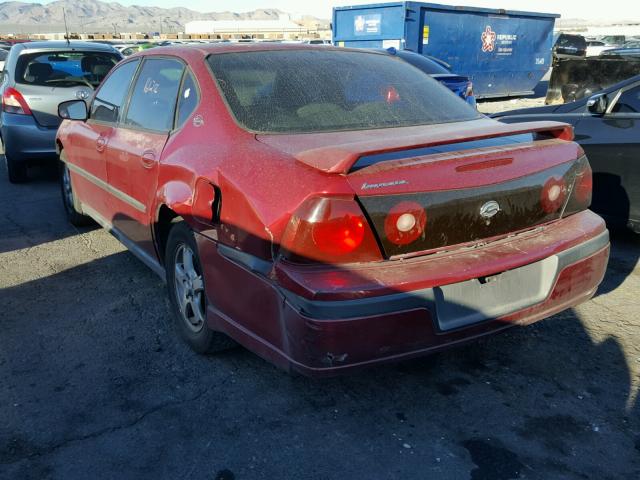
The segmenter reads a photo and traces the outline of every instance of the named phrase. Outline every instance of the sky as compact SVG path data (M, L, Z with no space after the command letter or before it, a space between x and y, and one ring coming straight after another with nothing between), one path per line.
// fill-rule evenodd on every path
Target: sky
M454 5L459 5L532 11L550 13L559 13L565 18L580 18L589 20L634 19L640 20L640 0L609 0L605 2L600 0L463 0L450 2L435 0L431 3L444 3ZM308 14L327 19L331 18L332 7L337 6L371 3L380 3L374 0L236 0L232 3L227 0L191 0L187 2L183 0L115 0L124 5L139 5L165 7L163 8L182 6L198 11L207 12L227 11L244 12L253 10L257 8L277 8L286 12L298 14ZM34 3L49 3L45 0L25 0Z

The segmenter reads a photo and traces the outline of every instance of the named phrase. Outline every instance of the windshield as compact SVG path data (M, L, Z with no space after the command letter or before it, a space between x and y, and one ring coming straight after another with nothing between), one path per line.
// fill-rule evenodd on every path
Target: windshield
M249 130L259 132L290 133L369 129L433 124L469 120L480 117L477 112L449 90L404 61L385 54L315 49L228 53L208 56L208 61L233 114L239 123Z
M16 81L19 83L44 86L65 87L81 85L85 85L94 87L100 84L110 70L120 60L120 56L115 53L88 51L88 52L75 51L71 52L59 51L52 51L44 53L23 54L19 57L16 70Z

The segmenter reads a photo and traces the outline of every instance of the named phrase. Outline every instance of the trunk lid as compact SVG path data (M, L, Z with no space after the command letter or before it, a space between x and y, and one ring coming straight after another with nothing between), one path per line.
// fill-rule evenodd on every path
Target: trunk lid
M564 140L572 137L571 127L553 122L503 125L486 119L475 122L397 129L363 132L351 132L351 142L346 133L301 135L289 136L292 143L270 136L262 141L288 150L302 163L325 172L342 174L353 189L377 236L386 257L443 250L455 245L483 242L519 232L553 221L561 217L579 169L576 160L583 155L578 144ZM399 216L407 212L421 212L414 217L425 223L421 233L410 241L397 230ZM564 205L550 210L542 200L550 182L562 182ZM334 135L335 144L328 140Z
M545 208L542 198L549 182L562 181L572 187L578 170L576 160L577 148L567 148L568 143L558 140L542 140L523 143L516 148L499 147L492 152L471 154L462 158L436 154L430 159L412 159L392 169L367 168L350 175L348 180L379 239L386 257L433 251L445 250L454 245L483 242L513 234L559 219L563 212L563 204L551 209ZM426 211L424 230L416 238L404 240L397 223L401 214ZM548 158L563 158L564 162L554 165Z

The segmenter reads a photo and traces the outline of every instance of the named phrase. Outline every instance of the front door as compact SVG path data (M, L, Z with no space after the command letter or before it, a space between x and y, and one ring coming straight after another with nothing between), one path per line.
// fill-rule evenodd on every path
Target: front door
M152 235L152 224L154 216L150 210L154 202L157 185L159 161L170 132L173 128L176 101L185 66L182 61L174 58L155 57L145 59L134 84L125 114L109 142L110 154L107 161L107 175L110 186L122 194L113 198L114 205L112 223L117 228L147 254L155 258L155 252Z
M97 214L104 219L108 221L109 213L109 201L110 193L107 178L107 159L110 154L109 145L116 127L124 100L140 60L134 60L116 67L97 92L90 106L89 118L86 122L74 129L69 139L74 148L64 152L71 172L74 189L84 207L92 211L87 213Z

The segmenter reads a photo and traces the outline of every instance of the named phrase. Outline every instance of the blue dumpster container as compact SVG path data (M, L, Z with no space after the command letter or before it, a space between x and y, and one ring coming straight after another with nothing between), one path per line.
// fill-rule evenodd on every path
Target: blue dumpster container
M471 77L477 98L520 96L530 94L550 67L554 24L559 15L553 14L454 6L417 2L396 2L333 8L333 41L335 45L358 48L385 48L392 47L409 50L438 58L450 64L455 73Z

